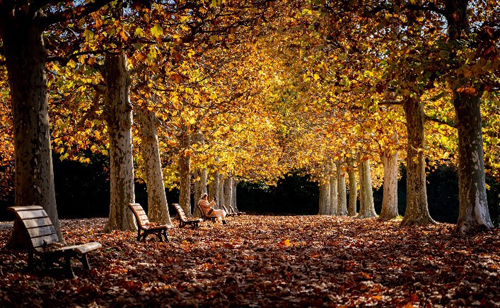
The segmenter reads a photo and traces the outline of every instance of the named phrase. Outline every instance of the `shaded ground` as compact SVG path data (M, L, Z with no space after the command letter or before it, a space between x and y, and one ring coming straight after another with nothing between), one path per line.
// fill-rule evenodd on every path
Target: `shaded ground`
M324 216L242 216L229 219L227 227L206 222L197 230L173 228L170 232L170 243L160 243L151 235L146 244L135 241L135 233L127 232L102 233L105 219L62 220L63 232L69 243L100 241L104 247L99 251L90 253L89 258L93 269L87 272L75 262L76 279L64 279L61 269L53 268L48 272L38 269L31 273L25 271L27 254L3 250L0 254L0 303L4 306L160 306L330 306L477 306L500 307L500 233L498 229L470 237L455 237L452 225L444 224L422 228L400 228L397 222L383 222L373 219L364 220ZM11 230L1 228L0 233L0 247L4 246Z

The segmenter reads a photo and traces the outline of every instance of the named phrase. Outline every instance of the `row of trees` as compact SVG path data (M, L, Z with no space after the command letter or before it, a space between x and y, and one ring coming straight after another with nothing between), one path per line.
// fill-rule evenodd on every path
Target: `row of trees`
M153 221L169 222L164 183L180 187L180 204L190 213L190 182L198 182L197 195L211 182L210 194L217 195L222 179L226 178L226 191L231 195L231 178L272 183L289 172L301 170L332 191L341 186L339 207L324 204L320 213L352 213L352 204L345 208L344 173L349 173L350 192L354 191L354 162L358 161L362 204L369 204L372 177L384 185L384 205L393 210L399 159L405 159L408 170L408 204L403 224L433 223L427 209L425 173L426 158L459 164L460 208L458 230L463 233L479 227L492 228L487 206L480 101L488 112L487 127L498 121L498 56L498 9L493 2L447 1L441 5L423 1L349 1L259 1L248 3L233 1L122 2L54 3L36 0L23 4L10 0L0 2L0 27L2 59L8 78L1 78L2 116L7 118L2 127L2 172L9 175L13 168L11 154L15 159L15 205L42 204L57 225L58 220L53 182L51 150L66 158L87 161L83 150L110 155L111 202L108 229L135 229L134 223L124 204L134 201L134 177L142 178L148 184L149 214ZM498 163L498 131L486 130L489 151L487 158L493 174ZM384 167L370 170L369 160L380 161ZM371 216L374 211L368 206L362 208L361 216Z

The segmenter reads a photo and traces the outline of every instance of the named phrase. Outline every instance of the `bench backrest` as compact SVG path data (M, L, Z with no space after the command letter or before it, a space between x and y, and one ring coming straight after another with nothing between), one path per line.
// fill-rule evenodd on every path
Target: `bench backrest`
M187 220L187 218L184 211L180 205L181 204L175 203L173 205L174 207L177 211L179 215L181 221L186 222Z
M29 239L33 249L37 251L41 251L48 245L61 242L51 221L43 207L38 205L33 205L31 206L19 206L9 207L8 210L14 213L16 218L23 226Z
M143 208L140 204L136 203L130 203L126 205L131 209L135 216L140 227L143 228L147 228L149 224L149 220Z
M202 207L200 205L198 201L196 204L196 205L199 211L202 218L204 219L208 219L211 218L207 215L208 214L204 212Z

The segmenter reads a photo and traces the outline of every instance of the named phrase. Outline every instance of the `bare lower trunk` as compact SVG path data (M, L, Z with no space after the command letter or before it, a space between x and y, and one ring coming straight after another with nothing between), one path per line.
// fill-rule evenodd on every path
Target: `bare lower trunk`
M406 120L408 140L407 155L407 201L406 210L402 225L423 225L430 224L435 222L431 217L429 213L427 200L425 167L424 148L424 113L422 104L416 99L412 99L408 98L404 105Z
M349 163L349 168L348 172L349 182L349 191L348 212L348 216L355 216L357 213L357 188L356 173L352 163L352 160L350 158Z
M338 183L336 175L334 175L330 177L330 201L328 205L327 214L330 215L337 215L338 211Z
M463 93L455 93L454 104L458 121L459 155L459 167L458 171L459 179L459 200L460 208L457 229L458 233L466 233L476 229L488 229L493 227L488 208L486 189L485 184L484 159L482 133L482 122L480 110L480 95L470 95Z
M330 185L331 184L328 183L324 184L320 184L319 187L319 209L318 214L321 215L330 215L330 213L328 213L328 210L330 202Z
M219 180L219 194L218 198L219 202L219 206L226 205L225 202L225 192L224 194L225 185L224 187L225 180L224 176L220 175Z
M183 209L187 216L192 216L191 205L191 184L190 157L189 153L185 152L188 148L190 144L190 137L187 132L188 131L183 131L179 138L180 140L180 146L181 150L179 160L180 185L179 192L179 204ZM199 200L195 200L196 203Z
M230 176L229 178L226 178L224 182L224 204L228 207L232 206L233 202L232 200L233 196L233 180Z
M346 187L345 174L341 167L340 163L337 163L337 178L338 190L337 188L338 196L337 200L338 204L337 211L337 215L345 216L347 213L347 202Z
M15 12L16 17L8 16L0 16L1 21L4 31L2 36L9 81L12 106L15 160L15 206L21 206L37 204L42 206L48 214L60 239L62 240L57 212L51 151L47 91L46 62L46 52L42 37L43 30L36 21L28 20L17 23L9 19L18 17L22 12ZM22 247L24 243L24 237L21 229L16 225L9 243L9 248Z
M131 211L127 209L126 203L132 203L135 201L134 190L134 172L132 146L132 106L130 100L130 81L126 66L126 58L124 53L117 55L106 55L104 64L106 88L105 109L105 116L108 126L110 149L109 147L110 161L110 210L109 219L105 229L108 230L136 230L136 225Z
M214 198L218 199L216 201L216 208L220 208L220 200L221 202L220 195L220 187L219 183L220 175L218 171L216 171L212 176L212 180L210 181L209 188L209 200L213 200Z
M371 177L371 172L369 160L364 160L360 162L360 191L362 196L362 200L359 214L359 218L369 218L377 216L375 210L373 196L373 191Z
M194 184L195 191L195 195L194 199L197 203L201 198L202 193L207 193L207 172L206 168L201 170L197 170L195 173L195 177L197 180ZM194 211L194 216L198 217L202 215L199 211L198 207L195 206Z
M171 224L164 184L163 179L163 175L160 155L158 143L157 128L158 120L154 112L146 109L138 112L137 119L140 125L139 133L141 138L140 152L143 158L145 173L145 179L147 187L148 201L148 217L151 222L156 222L162 224Z
M239 181L233 179L233 187L232 192L233 190L232 201L232 205L235 210L238 211L237 202L237 187L239 183Z
M381 209L380 219L391 219L396 217L399 215L398 210L398 184L397 180L398 172L398 152L387 150L382 155L382 161L384 168L383 196L382 211Z

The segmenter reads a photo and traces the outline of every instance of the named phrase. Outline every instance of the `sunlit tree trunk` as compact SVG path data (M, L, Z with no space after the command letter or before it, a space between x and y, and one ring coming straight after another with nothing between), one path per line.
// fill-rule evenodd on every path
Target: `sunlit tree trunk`
M179 198L179 204L182 208L187 216L191 216L192 213L191 208L191 179L190 160L190 156L187 150L190 145L190 137L188 133L184 127L182 132L179 137L180 145L179 168L180 177ZM196 203L199 200L195 200Z
M218 198L219 202L219 206L222 207L222 205L226 206L225 199L225 195L224 191L225 187L224 186L225 180L224 176L220 175L219 178L219 194Z
M327 214L330 215L337 215L338 213L338 180L336 175L332 175L329 182L330 184L330 201L329 201Z
M361 200L362 200L359 214L359 218L369 218L377 216L375 210L373 196L373 191L371 177L371 172L369 160L362 160L359 167L360 171L360 193L362 197Z
M220 194L220 175L218 171L217 171L212 174L212 179L209 184L209 200L213 200L215 198L217 199L215 208L220 208L220 201L221 203Z
M337 215L341 215L343 216L347 214L347 201L346 186L345 175L344 171L343 171L340 163L337 163L337 182L338 186L337 190L338 196L337 201L338 205L337 210Z
M136 118L140 126L139 133L141 140L140 152L144 163L145 181L147 186L148 204L148 217L151 222L157 222L163 224L171 224L164 184L162 168L158 143L157 128L159 122L154 112L145 109L138 112Z
M230 177L229 177L224 180L224 201L225 205L229 208L233 203L232 199L233 197L233 179Z
M319 187L319 209L318 214L321 215L329 215L331 214L327 212L329 207L330 201L330 186L329 182L324 184L320 184Z
M483 144L482 135L482 123L480 109L480 94L472 95L454 92L454 104L458 122L459 160L458 177L459 175L459 203L460 207L457 225L457 231L461 233L466 233L472 230L480 228L484 228L488 229L493 227L488 208L485 180Z
M348 212L348 216L355 216L357 213L357 185L356 174L351 157L348 161L349 167L348 171L349 183L349 191Z
M232 202L233 208L236 210L234 211L238 211L237 203L237 187L239 183L239 181L233 179L233 186L232 193L233 191Z
M117 55L108 54L105 58L104 67L104 77L106 85L105 110L105 117L108 127L109 134L110 176L110 210L109 219L105 229L108 230L137 230L132 212L127 209L126 203L133 203L135 199L134 192L134 172L132 146L132 105L130 101L130 80L128 72L126 68L126 57L123 52Z
M207 169L197 169L195 173L196 182L194 184L195 191L195 195L194 199L197 203L201 198L202 193L207 193ZM196 205L194 208L194 216L200 216L201 214L198 207Z
M384 169L383 196L383 200L381 212L380 217L382 219L391 219L396 217L399 215L398 210L398 183L397 179L398 173L398 151L385 150L381 157Z
M10 88L12 107L15 160L15 206L21 206L37 204L42 206L48 214L57 232L60 239L62 239L57 211L51 150L47 90L46 61L47 56L42 36L44 31L39 24L23 14L20 9L16 13L0 15L0 25L2 37ZM9 248L23 247L24 243L22 231L16 223L9 244Z
M491 220L487 203L487 197L485 185L484 158L482 135L482 120L480 110L480 99L483 92L477 88L483 86L477 83L480 79L473 76L474 80L456 80L461 87L455 88L453 102L458 122L458 137L459 167L458 171L459 181L459 217L457 223L457 232L462 234L476 229L489 229L493 227ZM471 1L464 0L460 1L452 0L446 0L444 13L448 24L448 30L449 42L455 46L459 46L465 42L470 43L470 18L469 14ZM486 57L477 53L475 57ZM495 60L483 58L489 62ZM492 56L498 58L498 54Z
M423 107L419 100L414 98L407 98L403 106L405 111L408 141L407 152L407 201L406 210L402 225L424 225L436 222L431 218L428 208L426 185L425 162L424 153L424 114Z

